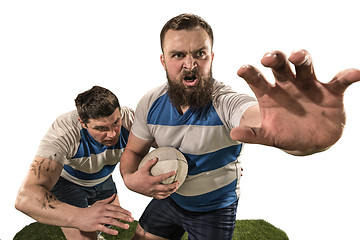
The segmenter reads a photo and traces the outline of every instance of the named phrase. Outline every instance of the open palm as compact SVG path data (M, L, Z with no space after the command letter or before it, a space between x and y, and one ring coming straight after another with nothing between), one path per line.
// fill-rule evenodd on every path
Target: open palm
M252 66L246 65L242 67L238 70L238 75L246 80L258 100L261 116L261 125L256 127L252 126L243 126L232 129L231 136L235 139L244 142L251 143L255 143L277 147L289 151L296 151L300 154L309 154L324 150L330 147L341 137L345 123L345 113L343 103L343 94L347 87L353 83L360 80L360 71L356 69L350 69L339 72L329 83L323 83L318 81L315 75L311 58L309 53L304 50L300 50L291 54L288 61L283 53L276 51L266 54L261 61L263 65L272 69L276 81L275 84L270 84L258 70ZM292 72L289 61L295 65L296 75Z

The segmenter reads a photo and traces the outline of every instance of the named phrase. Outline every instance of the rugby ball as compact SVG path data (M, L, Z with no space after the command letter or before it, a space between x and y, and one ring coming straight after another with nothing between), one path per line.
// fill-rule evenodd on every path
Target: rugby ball
M153 150L146 155L139 164L140 169L148 161L156 157L158 158L157 163L152 167L150 171L153 176L159 175L173 171L177 171L175 175L166 179L161 183L166 184L170 184L176 181L179 181L179 187L184 182L187 175L188 170L188 166L187 161L183 154L178 150L172 147L160 147Z

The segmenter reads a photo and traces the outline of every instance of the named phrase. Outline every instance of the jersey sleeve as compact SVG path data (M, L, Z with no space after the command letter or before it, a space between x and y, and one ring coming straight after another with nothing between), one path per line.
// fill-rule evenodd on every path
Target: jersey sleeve
M135 114L134 110L128 107L121 106L121 114L122 126L123 126L129 131L130 131L134 121L135 115Z
M241 94L234 91L228 86L226 86L221 83L217 83L215 87L215 91L214 104L220 117L226 126L229 130L229 131L233 128L239 125L241 117L246 110L250 107L258 104L257 100L253 97L246 94Z
M78 121L78 116L76 111L73 111L62 115L57 118L41 141L37 152L35 156L39 156L54 160L59 163L63 165L66 159L72 157L75 153L80 143L80 139L81 135L80 131L81 129L81 125Z
M149 110L152 105L156 100L160 96L166 92L166 84L165 84L150 91L144 95L138 104L135 113L135 117L133 125L131 130L134 135L139 138L145 140L150 141L155 140L153 136L150 132L147 123L148 123L147 118Z

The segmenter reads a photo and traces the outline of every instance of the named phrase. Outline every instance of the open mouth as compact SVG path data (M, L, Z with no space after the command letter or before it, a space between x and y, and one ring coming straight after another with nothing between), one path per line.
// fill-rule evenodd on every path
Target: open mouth
M184 75L183 82L183 84L187 87L192 87L196 86L196 85L198 81L198 79L197 74L193 73L188 74Z
M198 78L194 75L188 75L190 76L185 76L184 80L187 81L191 81L189 82L194 81Z

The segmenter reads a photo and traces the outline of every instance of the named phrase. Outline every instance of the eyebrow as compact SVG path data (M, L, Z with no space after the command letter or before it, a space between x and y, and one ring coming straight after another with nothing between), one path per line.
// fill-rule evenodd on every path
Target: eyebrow
M99 125L94 125L96 126L92 126L90 127L94 129L105 128L103 127L108 128L107 126ZM114 124L118 123L121 119L121 117L119 117L112 123Z
M168 53L171 55L178 53L183 53L188 51L178 50L172 50ZM191 52L192 54L203 50L207 50L207 48L208 47L205 46L201 47Z
M119 116L114 122L115 123L119 122L121 119Z
M195 53L200 51L207 50L207 47L205 46L202 47L194 51Z

